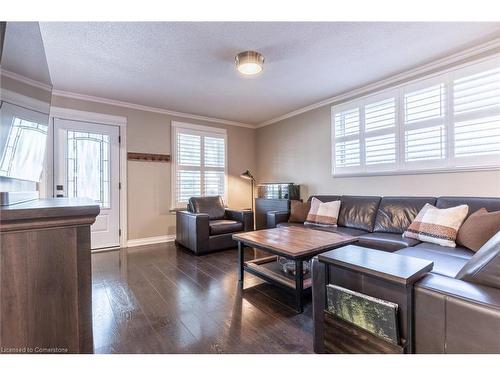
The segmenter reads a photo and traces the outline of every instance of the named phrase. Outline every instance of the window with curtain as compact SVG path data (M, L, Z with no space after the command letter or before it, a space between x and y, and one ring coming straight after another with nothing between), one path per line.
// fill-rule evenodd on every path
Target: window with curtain
M172 185L174 208L185 208L190 197L197 196L209 196L220 195L226 199L226 143L227 138L225 129L183 123L173 122L172 127L173 170Z
M339 105L332 107L332 163L334 175L369 175L383 172L402 173L417 171L441 171L492 168L500 168L500 55L478 62L473 63L414 81Z

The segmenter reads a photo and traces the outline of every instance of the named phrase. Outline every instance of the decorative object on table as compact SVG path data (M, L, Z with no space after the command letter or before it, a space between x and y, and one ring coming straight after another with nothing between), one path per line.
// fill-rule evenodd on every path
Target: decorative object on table
M293 183L260 183L258 186L258 198L273 199L281 199L300 200L300 186Z
M416 239L423 242L434 243L442 246L451 247L456 247L455 241L460 227L465 219L467 215L469 208L466 204L444 209L437 208L430 204L426 203L414 220L403 234L403 237Z
M305 224L310 224L320 226L329 227L333 227L337 226L337 221L339 214L341 204L340 200L333 201L324 203L317 198L313 197L311 200L311 207L306 219Z
M248 170L247 170L241 174L240 177L251 181L251 197L252 211L254 211L254 187L255 179L251 172Z
M128 160L139 161L162 162L170 162L171 160L171 156L166 154L160 154L142 153L128 152L127 154L127 158Z
M335 285L329 284L327 287L327 311L334 316L350 323L386 340L396 345L399 345L399 333L397 316L398 308L397 304L376 298Z
M290 260L284 257L278 257L278 263L281 265L283 272L293 275L295 275L296 265L295 266L295 261ZM310 260L306 260L308 261L303 261L303 274L305 275L309 273L310 271Z

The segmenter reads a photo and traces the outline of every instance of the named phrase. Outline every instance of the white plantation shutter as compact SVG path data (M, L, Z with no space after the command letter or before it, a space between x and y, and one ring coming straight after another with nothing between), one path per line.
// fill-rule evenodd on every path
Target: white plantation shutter
M378 99L365 105L364 110L365 163L367 170L373 170L391 168L396 162L396 98L394 94L388 98Z
M351 175L381 173L406 173L410 171L441 171L500 167L500 54L478 62L472 63L437 74L430 78L424 78L345 103L332 108L332 161L334 175Z
M172 127L173 131L174 166L173 181L173 201L176 208L184 208L190 197L215 195L226 196L226 130L174 122Z
M339 111L334 114L334 147L335 159L334 166L335 170L354 171L358 169L361 165L360 148L360 109L357 107Z
M480 163L494 164L499 161L500 155L500 68L499 64L484 64L470 69L465 69L454 74L453 85L453 119L454 151L455 163L459 165L472 165Z
M441 160L446 158L446 140L445 119L446 97L446 90L444 82L426 84L422 87L415 89L409 88L405 90L404 99L404 142L405 146L404 161L413 163L414 167L421 166L427 169L430 160Z

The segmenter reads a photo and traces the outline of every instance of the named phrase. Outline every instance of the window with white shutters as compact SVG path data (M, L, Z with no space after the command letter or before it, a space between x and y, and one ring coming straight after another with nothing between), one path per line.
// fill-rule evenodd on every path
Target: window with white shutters
M383 173L401 173L431 171L468 170L478 168L500 168L500 55L477 62L468 64L437 74L433 74L432 78L423 78L336 106L332 107L332 161L334 175L357 175Z
M454 156L456 165L472 165L498 162L500 155L500 65L488 63L481 66L482 69L465 69L454 74L452 85L453 89L453 117L452 122L454 141Z
M197 196L207 196L220 195L225 198L226 194L226 129L214 128L190 124L173 122L172 126L173 172L172 184L174 208L185 208L190 197Z

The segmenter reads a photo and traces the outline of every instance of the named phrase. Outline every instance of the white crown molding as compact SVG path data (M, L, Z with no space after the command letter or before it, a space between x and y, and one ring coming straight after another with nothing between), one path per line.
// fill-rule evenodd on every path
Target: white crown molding
M99 113L93 112L82 111L63 107L56 107L54 106L50 108L50 117L60 118L62 119L87 122L102 124L122 126L127 126L127 118L123 116L119 116Z
M165 235L161 236L149 237L145 238L133 239L127 241L127 247L132 247L148 245L162 243L171 242L175 240L175 235Z
M2 89L0 95L0 99L6 102L27 108L35 111L45 113L45 114L49 111L50 103L42 101L10 90Z
M255 128L256 126L239 122L210 117L203 116L180 112L154 107L142 105L100 97L53 89L52 93L53 95L67 98L87 101L116 106L138 110L163 114L182 118L216 123L225 125L249 128Z
M333 103L346 101L355 97L359 96L400 83L402 81L407 81L424 74L449 65L459 62L468 58L482 54L500 47L500 37L493 40L451 55L435 61L390 77L358 88L321 101L298 109L272 119L263 122L257 125L256 128L261 128L272 124L298 115Z
M39 81L34 80L19 74L3 69L1 69L0 72L1 75L26 84L32 86L39 88L45 91L49 91L49 93L52 89L52 86L48 84L43 83Z

